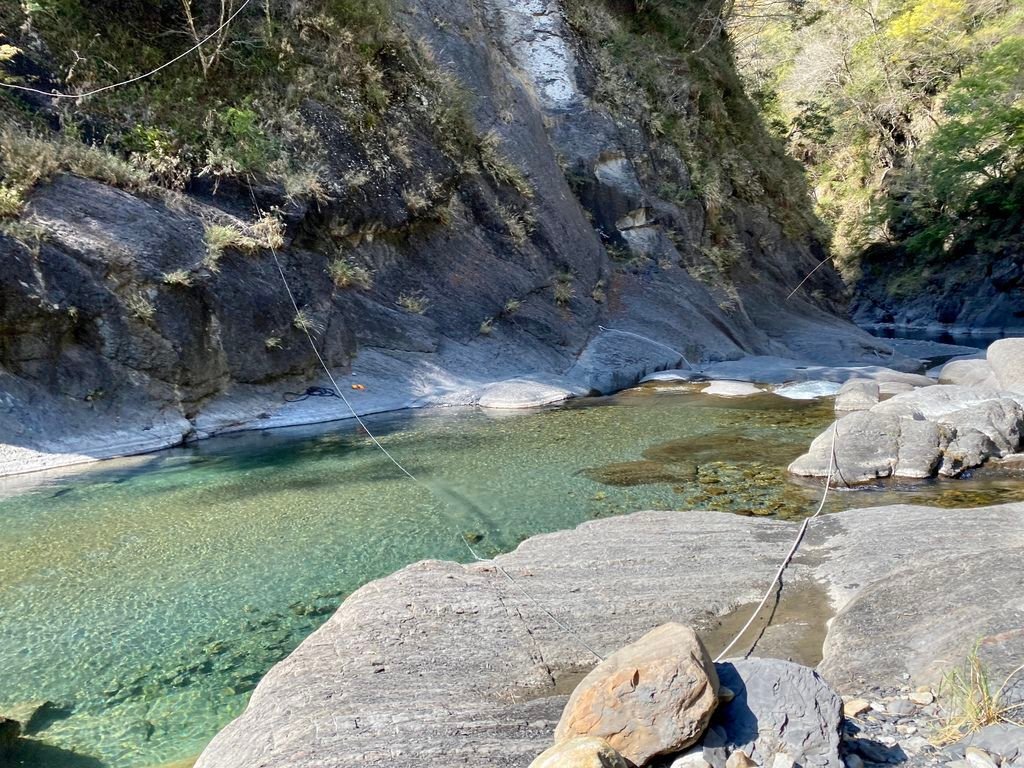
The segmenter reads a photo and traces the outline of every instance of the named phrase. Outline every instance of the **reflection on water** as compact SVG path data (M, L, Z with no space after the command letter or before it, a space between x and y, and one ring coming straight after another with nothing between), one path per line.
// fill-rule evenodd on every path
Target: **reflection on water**
M512 549L527 535L575 526L588 519L647 509L708 508L740 513L799 517L813 510L821 486L786 483L782 470L831 419L830 403L794 402L768 395L730 402L660 385L509 418L472 410L420 412L371 420L385 445L435 493L405 480L353 424L234 436L73 474L51 474L0 502L0 711L43 698L70 715L48 721L19 759L48 768L142 768L194 756L221 726L240 712L260 676L318 626L355 587L424 557L465 560L464 533L483 556ZM890 487L833 495L831 508L902 501L977 504L1024 498L1024 482L982 478L920 484L912 491Z

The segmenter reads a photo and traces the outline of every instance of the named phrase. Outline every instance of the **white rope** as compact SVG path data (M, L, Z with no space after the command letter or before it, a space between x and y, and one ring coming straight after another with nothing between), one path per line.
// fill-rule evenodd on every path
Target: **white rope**
M0 81L0 87L18 91L27 92L58 99L79 99L138 82L155 74L197 51L206 43L218 35L250 4L253 0L244 0L241 6L224 21L218 28L191 48L157 67L145 73L120 82L111 84L78 94L64 93L53 91L49 92L34 88Z
M829 256L819 262L787 296L786 301L792 298L800 289L817 271L819 269L833 259Z
M527 591L502 565L479 555L464 535L453 529L451 530L463 544L475 561L490 564L554 623L600 661L604 660L603 656L592 647L573 629L557 617L534 596ZM300 326L309 344L337 394L362 429L376 446L404 475L414 482L432 491L430 487L411 473L385 448L359 415L336 381L320 352L306 324ZM299 308L275 248L270 245L270 250L290 301L296 314L300 312ZM263 215L256 200L250 184L250 193L258 214Z
M718 655L713 661L720 662L737 643L752 625L768 602L777 584L794 557L803 539L811 521L819 516L824 508L830 490L835 464L835 452L838 429L838 419L833 425L833 431L828 472L824 492L817 510L809 517L805 519L789 552L782 562L760 603L755 609L750 618L725 648ZM757 645L756 641L748 653Z

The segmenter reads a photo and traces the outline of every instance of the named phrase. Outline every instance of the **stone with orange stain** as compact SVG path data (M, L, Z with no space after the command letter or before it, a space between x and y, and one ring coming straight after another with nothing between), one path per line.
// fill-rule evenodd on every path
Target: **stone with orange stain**
M692 628L670 622L653 630L634 643L615 652L588 674L572 694L555 732L556 743L582 735L603 738L626 759L642 767L654 757L679 751L701 739L718 702L718 679L710 655Z

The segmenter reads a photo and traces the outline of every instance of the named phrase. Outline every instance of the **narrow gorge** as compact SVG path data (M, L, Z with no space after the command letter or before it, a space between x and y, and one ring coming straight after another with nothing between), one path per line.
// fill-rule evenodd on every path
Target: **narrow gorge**
M97 0L0 0L0 479L0 768L313 768L317 766L531 768L1020 768L1024 762L1024 306L1019 179L1024 160L1024 9L1008 0Z

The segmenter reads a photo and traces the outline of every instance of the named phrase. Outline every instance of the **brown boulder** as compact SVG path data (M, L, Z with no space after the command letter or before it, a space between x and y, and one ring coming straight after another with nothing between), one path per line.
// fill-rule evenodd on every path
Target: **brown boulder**
M615 652L586 676L571 696L555 732L556 743L578 736L592 736L605 739L617 752L640 767L656 756L677 752L694 743L702 736L717 704L718 678L709 654L694 631L680 624L668 623L653 630L636 642Z

